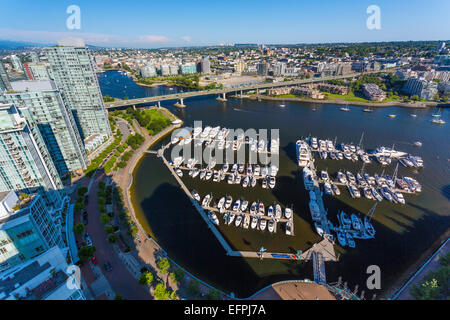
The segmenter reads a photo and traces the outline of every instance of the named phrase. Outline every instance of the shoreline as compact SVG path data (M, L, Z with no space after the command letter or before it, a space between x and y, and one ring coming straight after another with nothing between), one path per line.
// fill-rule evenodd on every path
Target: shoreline
M435 102L421 102L415 103L395 102L374 103L368 102L346 101L340 100L323 100L300 98L293 98L273 97L262 95L248 95L242 97L251 100L261 100L278 101L301 102L321 104L351 105L365 107L377 107L381 108L388 107L402 107L416 109L423 109L440 106L443 107L449 107L450 104L446 104Z

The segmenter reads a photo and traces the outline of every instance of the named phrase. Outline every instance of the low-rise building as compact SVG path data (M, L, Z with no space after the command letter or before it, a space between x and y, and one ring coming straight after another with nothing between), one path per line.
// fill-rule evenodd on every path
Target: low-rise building
M368 83L363 85L362 89L364 94L369 100L374 101L383 101L386 97L386 93L378 87L378 85L372 83Z
M349 87L330 84L323 83L325 84L318 84L317 87L318 90L328 92L335 94L345 95L348 94L349 90L348 88Z

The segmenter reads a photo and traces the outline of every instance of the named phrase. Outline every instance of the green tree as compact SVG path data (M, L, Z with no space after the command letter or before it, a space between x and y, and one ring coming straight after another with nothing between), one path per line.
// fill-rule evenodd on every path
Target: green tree
M194 296L198 296L200 293L200 285L197 279L192 279L189 283L187 290L190 295Z
M153 293L153 297L157 300L168 300L170 295L170 294L166 289L163 284L163 283L159 282L155 287L155 289Z
M151 272L147 271L147 272L142 273L141 277L139 281L140 284L145 285L149 285L153 282L154 278L153 274Z
M108 238L109 243L116 243L118 238L117 235L113 234L110 234Z
M222 295L218 290L214 289L210 289L207 295L206 294L206 299L211 300L220 300L222 299Z
M110 219L109 215L105 214L102 214L100 218L100 221L104 224L108 224L110 222L111 218Z
M77 224L76 224L73 229L74 232L79 235L83 234L83 233L85 230L85 225L81 222Z
M115 232L115 228L114 227L110 225L106 225L104 228L105 232L108 234L113 234Z
M159 259L157 263L158 268L159 268L162 273L167 274L170 268L170 264L169 260L165 257L160 259Z
M87 262L89 258L93 257L96 250L96 247L94 246L84 246L86 247L82 247L78 252L78 255L80 259L81 262Z

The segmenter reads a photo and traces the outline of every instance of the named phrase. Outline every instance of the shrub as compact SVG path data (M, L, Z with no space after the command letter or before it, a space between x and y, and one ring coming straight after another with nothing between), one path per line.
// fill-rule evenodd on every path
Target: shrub
M83 234L84 230L85 230L85 226L84 224L80 222L79 224L78 222L78 224L74 226L73 230L76 234L80 235Z
M78 255L80 259L81 262L87 262L89 258L93 257L94 254L96 250L95 246L85 246L78 251Z
M108 234L113 234L115 232L115 228L111 225L106 225L104 228L105 232Z
M157 265L161 272L165 274L167 274L170 268L170 264L169 260L165 257L163 258L162 258L157 261Z
M110 218L107 214L102 214L100 218L100 220L103 224L107 224L109 223L111 219Z
M108 241L111 243L116 243L118 238L117 235L113 234L110 234L108 238Z
M155 288L155 289L153 293L153 297L158 300L168 300L169 298L170 293L168 292L162 283L158 283Z

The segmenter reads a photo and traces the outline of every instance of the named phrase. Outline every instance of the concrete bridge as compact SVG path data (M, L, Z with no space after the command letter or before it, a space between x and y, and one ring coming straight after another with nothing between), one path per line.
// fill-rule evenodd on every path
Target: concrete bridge
M393 72L398 69L396 68L386 70L372 71L360 73L353 73L340 76L334 76L295 80L291 81L271 83L264 83L247 86L235 87L219 89L213 89L207 90L186 92L166 95L119 101L117 102L105 103L106 108L110 110L132 106L135 107L139 105L151 103L157 103L159 107L161 101L176 100L175 106L182 108L186 107L184 104L184 99L192 97L207 95L216 95L218 96L217 100L222 101L227 101L226 94L231 92L236 93L236 96L242 96L244 92L254 90L258 93L260 89L267 89L279 87L292 86L340 79L351 78L367 74L386 72Z

